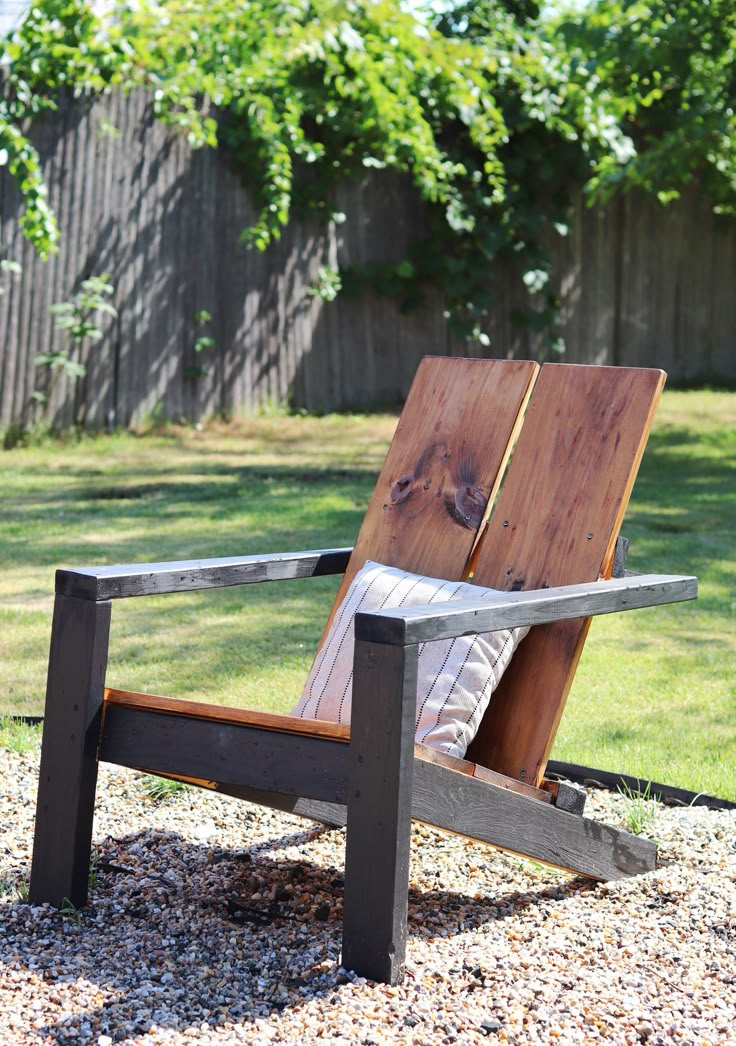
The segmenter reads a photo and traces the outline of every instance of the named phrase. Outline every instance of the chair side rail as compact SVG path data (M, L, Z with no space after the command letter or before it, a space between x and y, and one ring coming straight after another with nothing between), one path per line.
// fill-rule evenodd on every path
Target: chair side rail
M642 608L697 598L697 578L690 576L651 574L529 591L501 592L492 599L464 599L447 603L355 613L355 635L357 640L403 646L516 627Z
M343 573L352 551L351 547L234 557L148 563L135 563L96 567L92 566L56 570L56 594L96 601L191 591L270 581L286 580Z

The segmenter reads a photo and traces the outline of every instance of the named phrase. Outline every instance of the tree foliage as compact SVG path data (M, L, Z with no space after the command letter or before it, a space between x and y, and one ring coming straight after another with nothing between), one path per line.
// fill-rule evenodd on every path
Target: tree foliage
M599 159L588 185L589 190L607 195L619 187L639 186L666 202L677 197L685 185L697 180L717 210L733 212L736 201L736 3L732 0L601 0L579 13L560 18L552 27L569 84L586 106L600 108L625 135L624 151L615 150Z
M20 183L26 200L25 231L43 254L52 249L57 235L45 199L37 158L22 130L22 120L55 103L59 90L100 91L116 86L150 88L158 117L181 130L193 146L224 144L253 195L258 215L244 236L248 244L264 250L294 215L306 210L330 216L336 183L374 168L403 172L425 206L427 236L396 267L369 267L340 281L347 288L368 280L415 301L428 280L443 289L452 318L465 333L481 340L491 304L490 268L497 258L514 257L536 308L527 319L548 330L557 304L548 287L547 245L565 226L572 194L583 185L593 195L636 184L669 200L690 180L700 176L718 207L732 206L734 195L734 0L604 0L572 14L541 22L535 0L464 0L432 15L403 10L398 0L211 0L145 0L121 6L101 22L82 0L37 0L22 29L5 45L10 74L0 114L0 156Z

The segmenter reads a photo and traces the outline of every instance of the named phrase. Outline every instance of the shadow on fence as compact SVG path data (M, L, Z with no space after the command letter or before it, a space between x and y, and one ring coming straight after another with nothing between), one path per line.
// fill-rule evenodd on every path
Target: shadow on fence
M42 160L62 236L59 254L41 263L19 233L20 196L7 175L0 176L0 235L4 256L22 263L20 276L2 275L5 293L0 296L0 427L31 425L40 416L32 392L45 389L49 378L34 362L37 355L65 347L49 311L51 304L70 298L85 278L106 273L114 286L117 315L101 324L102 339L88 347L87 378L74 384L65 377L56 384L48 406L48 419L62 427L80 420L93 427L139 424L153 417L195 421L213 414L242 415L274 401L321 412L401 401L420 358L427 353L533 357L539 354L534 334L513 324L513 312L527 304L520 281L508 269L490 272L496 304L489 348L457 342L449 332L440 296L430 293L422 310L404 314L395 300L369 295L326 302L315 292L321 271L372 261L400 260L408 243L421 232L421 212L407 184L395 175L374 173L339 190L336 206L348 216L343 225L292 222L280 241L263 254L245 249L239 237L254 215L247 193L222 151L193 151L169 129L154 121L149 97L145 93L66 102L34 123L31 134ZM736 298L731 291L736 264L736 222L715 216L695 194L665 208L632 194L591 210L578 200L568 237L553 244L554 281L562 300L562 329L569 362L662 366L676 382L703 376L736 382ZM209 313L207 347L197 351L201 312Z

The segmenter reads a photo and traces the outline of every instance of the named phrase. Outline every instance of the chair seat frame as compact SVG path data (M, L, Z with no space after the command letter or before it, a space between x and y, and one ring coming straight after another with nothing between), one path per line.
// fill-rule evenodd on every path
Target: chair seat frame
M652 870L656 862L655 844L526 794L424 757L414 749L418 649L421 643L499 629L593 616L697 598L697 579L686 575L639 575L535 591L499 592L497 598L356 614L352 724L348 738L270 728L246 722L218 722L169 707L140 708L104 699L113 600L342 573L347 568L350 547L281 554L57 571L30 895L31 903L86 904L98 764L100 760L209 783L220 791L334 824L347 824L342 964L364 976L395 984L401 979L406 950L410 823L414 819L601 881Z

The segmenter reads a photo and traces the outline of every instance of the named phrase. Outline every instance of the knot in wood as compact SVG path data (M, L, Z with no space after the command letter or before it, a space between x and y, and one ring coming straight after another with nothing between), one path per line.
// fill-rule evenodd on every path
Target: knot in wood
M407 474L399 478L392 486L390 494L390 499L393 504L399 503L407 498L411 494L414 482L414 475Z
M471 530L475 530L479 527L485 512L487 500L483 494L477 487L469 486L464 486L457 489L452 500L448 499L447 509L450 515L462 526Z

